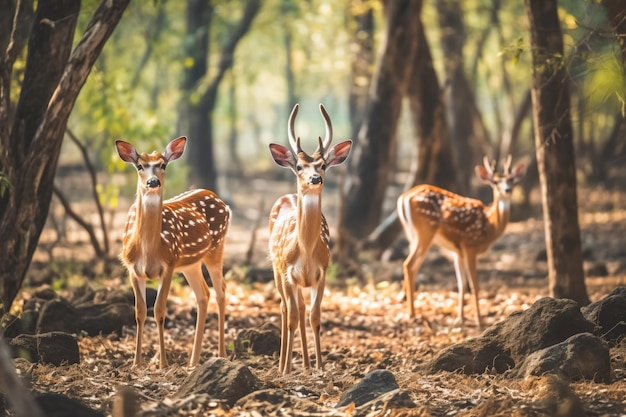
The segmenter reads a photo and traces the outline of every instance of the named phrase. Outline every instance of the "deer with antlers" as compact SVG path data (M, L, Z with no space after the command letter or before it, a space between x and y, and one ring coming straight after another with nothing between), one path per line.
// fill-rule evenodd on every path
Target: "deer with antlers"
M167 366L164 337L164 324L167 300L173 273L177 271L184 275L196 297L197 315L194 340L189 365L196 366L199 362L210 291L202 273L202 263L206 266L215 291L218 308L219 332L219 356L226 357L224 340L225 284L222 271L225 239L231 216L230 208L212 191L200 189L188 191L163 202L163 193L167 165L182 156L186 143L186 137L179 137L168 144L164 152L138 153L133 145L120 139L115 142L118 154L122 160L135 166L138 175L137 192L134 204L130 208L123 238L123 246L120 258L129 273L134 294L137 329L135 354L133 366L142 365L142 335L147 313L146 300L146 280L151 279L160 280L154 310L154 316L157 324L159 343L159 369Z
M313 332L315 347L316 368L321 369L322 365L320 335L321 306L325 285L326 270L330 262L329 231L327 223L322 211L321 194L324 186L326 170L344 162L350 153L352 141L348 140L340 143L331 148L332 136L332 127L330 118L323 105L319 105L325 124L325 138L318 137L318 146L313 154L309 155L302 150L300 140L294 133L294 125L299 106L296 103L289 117L288 124L288 136L291 149L278 144L270 144L270 151L274 160L279 166L291 169L297 180L297 193L280 197L271 209L269 221L269 252L273 267L275 282L281 298L281 344L279 366L279 371L285 374L291 373L293 345L296 331L299 327L304 366L307 370L310 366L306 340L305 305L302 288L310 288L310 322Z
M495 171L496 161L491 164L485 155L482 165L476 166L475 170L478 177L493 188L493 202L487 206L478 200L464 197L443 189L430 185L418 185L403 193L397 200L397 211L410 247L409 254L403 264L404 282L409 317L415 317L414 300L414 280L425 258L427 252L433 242L446 251L452 254L458 286L458 323L463 324L463 311L465 282L469 282L472 292L478 327L482 327L478 296L479 287L476 270L477 256L484 253L503 233L510 217L510 198L514 184L525 174L526 165L520 162L511 170L511 155L509 155L501 173Z

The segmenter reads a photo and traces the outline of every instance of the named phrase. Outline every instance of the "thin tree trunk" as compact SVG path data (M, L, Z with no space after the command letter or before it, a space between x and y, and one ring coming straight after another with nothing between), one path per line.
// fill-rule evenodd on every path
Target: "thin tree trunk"
M164 30L167 29L166 22L167 15L165 9L167 0L162 0L156 3L157 14L154 20L148 23L145 34L147 41L145 45L145 48L137 66L134 70L134 74L129 86L130 90L135 90L143 74L144 69L151 57L154 50L154 45L157 45Z
M556 0L524 0L530 25L533 68L532 93L536 148L542 194L544 216L546 245L548 261L550 294L555 297L573 299L582 305L589 304L589 299L586 290L582 262L581 238L578 220L575 157L570 109L570 96L565 68L561 61L563 54L563 41L559 23Z
M237 111L236 86L236 77L232 69L230 72L229 99L228 112L230 129L229 130L228 146L232 168L236 175L240 176L244 175L242 163L238 153L239 137L237 126L238 115Z
M292 0L282 0L281 5L281 17L283 20L284 33L283 34L283 41L285 56L285 73L287 100L287 115L298 101L296 91L295 73L293 66L293 45L292 22L296 7ZM287 124L285 123L280 125L283 126Z
M367 106L369 90L373 73L375 53L374 52L374 15L371 3L363 1L360 5L363 9L361 13L357 14L354 18L356 26L352 39L352 46L354 49L354 57L352 61L351 83L349 101L351 133L351 138L358 138L358 132L361 127Z

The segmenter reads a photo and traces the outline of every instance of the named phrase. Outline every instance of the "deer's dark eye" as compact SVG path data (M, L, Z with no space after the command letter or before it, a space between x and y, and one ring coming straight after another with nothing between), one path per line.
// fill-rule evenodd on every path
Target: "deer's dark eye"
M143 166L141 164L137 164L136 167L138 171L139 171L143 170Z
M296 164L296 169L297 171L301 171L303 169L302 166L298 164L297 166Z
M322 164L321 167L322 170L325 170L326 169L326 165L324 164Z
M162 170L165 170L167 165L164 163L162 163L160 167Z

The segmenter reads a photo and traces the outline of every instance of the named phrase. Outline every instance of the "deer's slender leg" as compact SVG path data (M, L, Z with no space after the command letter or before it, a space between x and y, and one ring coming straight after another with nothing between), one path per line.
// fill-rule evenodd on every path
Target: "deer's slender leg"
M479 300L479 283L477 273L477 266L476 268L477 259L476 254L472 252L467 252L465 259L465 268L467 272L468 280L470 284L473 297L473 302L475 310L476 317L476 321L478 328L482 328L482 317L480 313Z
M453 252L453 260L457 282L458 294L458 310L457 319L454 321L459 325L463 325L464 319L464 315L463 310L464 304L465 282L467 281L465 260L463 257L461 252Z
M319 280L316 288L311 288L310 298L311 296L311 305L310 322L313 332L313 336L315 345L316 369L322 369L321 344L320 338L321 332L321 304L325 287L325 271L322 271L322 278Z
M169 293L173 271L169 270L164 272L159 283L154 309L154 315L157 325L159 344L159 368L162 369L168 366L168 362L165 349L164 332L164 323L167 310L167 300Z
M147 309L145 297L146 297L146 281L138 278L135 274L131 272L131 282L135 298L136 335L135 342L135 354L133 366L138 366L142 364L142 339L143 331L147 314Z
M207 268L212 282L215 293L216 301L218 309L218 340L219 346L218 353L220 357L226 357L225 334L225 315L226 313L225 308L226 300L225 294L226 286L223 274L223 266L222 257L221 255L219 261L207 264ZM205 285L207 292L209 291L208 286Z
M302 290L299 286L297 289L298 301L298 318L300 337L302 346L303 364L304 368L306 369L310 368L310 360L308 352L307 338L306 331L306 305L303 297Z
M286 374L291 372L292 363L293 347L296 332L299 322L299 320L298 291L293 284L287 283L285 287L285 293L287 300L287 335L286 358L285 365L283 373Z
M415 281L418 273L425 259L427 253L431 245L435 235L435 231L426 230L417 237L416 235L416 241L410 242L410 252L403 264L404 282L405 292L407 299L407 304L409 317L414 318L415 316L414 296L415 288Z
M197 308L196 326L195 330L193 346L190 357L189 364L190 367L196 366L199 362L200 353L201 349L205 326L208 305L210 294L209 290L202 273L201 265L199 264L192 267L193 268L186 269L183 273L190 287L194 293L196 298Z

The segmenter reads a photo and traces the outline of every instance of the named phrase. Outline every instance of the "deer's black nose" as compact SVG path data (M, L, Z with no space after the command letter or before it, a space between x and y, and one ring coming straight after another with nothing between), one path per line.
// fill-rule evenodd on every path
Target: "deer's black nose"
M159 179L157 178L150 178L147 182L147 186L150 188L157 188L161 186L161 183Z
M310 183L313 184L320 184L322 183L322 179L321 175L317 174L314 174L310 179Z

